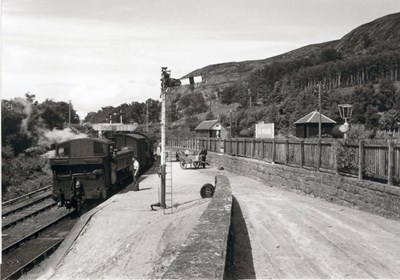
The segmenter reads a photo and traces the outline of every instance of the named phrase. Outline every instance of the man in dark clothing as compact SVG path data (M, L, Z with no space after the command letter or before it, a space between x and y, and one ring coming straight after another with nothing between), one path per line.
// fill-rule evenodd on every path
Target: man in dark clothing
M207 151L204 145L203 145L201 150L199 154L201 162L202 162L203 168L205 168L206 162Z

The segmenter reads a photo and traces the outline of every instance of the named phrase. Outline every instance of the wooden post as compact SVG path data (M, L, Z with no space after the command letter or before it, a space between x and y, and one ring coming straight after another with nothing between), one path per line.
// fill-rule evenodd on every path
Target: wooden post
M321 140L318 140L317 143L317 171L320 171L321 159Z
M392 141L390 140L388 140L388 185L393 185L393 176L394 158L394 146Z
M287 138L285 141L285 164L286 166L289 162L289 141Z
M300 143L300 168L303 168L304 162L304 140L301 140Z
M251 158L254 158L255 150L255 142L253 137L252 141L251 152Z
M365 141L361 140L359 142L359 154L358 171L358 176L361 181L363 179L364 167L364 142Z
M223 139L223 145L224 153L222 154L226 154L226 141L227 140Z
M265 140L261 139L261 152L262 150L261 159L262 161L264 158L264 153L265 155L264 150L264 141Z
M237 137L236 139L236 156L238 156L239 150L239 142Z
M276 147L276 143L275 138L273 138L272 147L272 163L275 163L275 159Z
M243 155L241 156L246 157L246 138L243 138Z
M337 145L338 148L334 150L335 154L334 157L335 155L334 164L335 172L338 176L340 174L339 171L339 152L340 146L339 146L340 144ZM332 143L331 145L333 145Z

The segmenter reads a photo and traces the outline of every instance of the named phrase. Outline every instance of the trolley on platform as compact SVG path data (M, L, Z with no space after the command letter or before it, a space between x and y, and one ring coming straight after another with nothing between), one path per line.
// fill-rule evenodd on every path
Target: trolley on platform
M197 154L196 152L191 154L187 151L185 152L179 149L176 153L176 158L180 163L181 168L183 169L192 168L197 169L201 167L201 165L204 169L206 165L205 157L206 156Z

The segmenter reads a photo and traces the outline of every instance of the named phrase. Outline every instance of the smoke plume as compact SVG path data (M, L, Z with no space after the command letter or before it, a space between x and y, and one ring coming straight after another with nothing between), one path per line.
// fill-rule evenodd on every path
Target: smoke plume
M41 130L39 139L38 144L50 147L52 144L56 144L69 140L81 138L85 138L89 137L85 134L81 133L75 134L70 128L66 128L62 130L52 129L54 130L47 130L43 129Z
M22 120L21 125L21 132L29 136L31 136L31 133L28 129L28 124L31 117L32 111L32 103L22 98L18 97L15 97L13 101L18 104L22 106L22 113L27 116Z

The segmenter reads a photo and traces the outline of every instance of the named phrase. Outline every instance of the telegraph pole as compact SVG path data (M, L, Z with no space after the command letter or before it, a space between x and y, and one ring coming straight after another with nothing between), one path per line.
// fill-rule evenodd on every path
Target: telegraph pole
M69 100L69 128L71 125L71 100Z
M322 127L321 112L321 83L320 81L318 86L319 100L319 135L318 139L321 140L321 131Z
M146 132L148 132L149 131L148 126L149 113L148 110L148 99L146 102Z
M230 136L232 139L232 109L230 109Z

